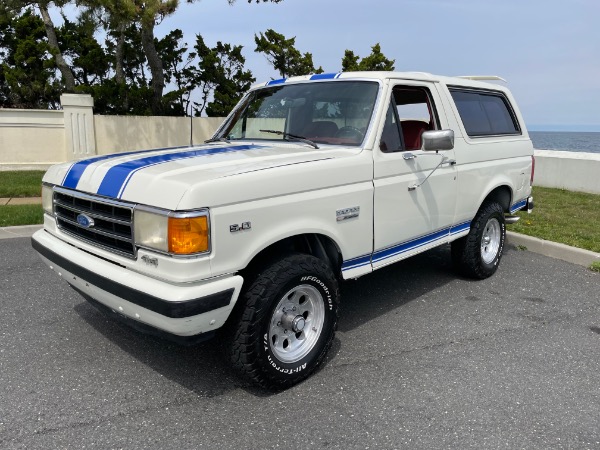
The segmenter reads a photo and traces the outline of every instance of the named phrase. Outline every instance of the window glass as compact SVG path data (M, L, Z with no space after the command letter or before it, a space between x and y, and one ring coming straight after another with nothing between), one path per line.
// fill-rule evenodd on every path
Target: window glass
M392 152L402 149L401 139L397 121L394 112L394 103L390 102L386 115L384 127L380 141L380 149L385 152Z
M231 140L240 139L259 139L278 140L285 139L287 134L307 138L318 143L337 145L357 146L362 143L370 122L380 85L374 82L340 81L331 82L284 84L267 87L250 93L219 134Z
M501 94L454 89L450 89L451 94L455 102L466 131L469 136L481 136L511 134L519 134L520 132L517 123L505 97Z
M424 88L418 87L396 86L393 91L394 99L396 106L405 150L419 150L422 146L422 133L429 130L437 129L437 121L435 115L435 110L428 90Z

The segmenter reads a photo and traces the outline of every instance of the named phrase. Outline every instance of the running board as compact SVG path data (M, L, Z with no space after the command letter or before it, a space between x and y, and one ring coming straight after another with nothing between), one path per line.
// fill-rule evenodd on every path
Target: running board
M506 216L505 217L505 223L508 224L513 224L519 221L520 219L520 217L518 216L508 215Z

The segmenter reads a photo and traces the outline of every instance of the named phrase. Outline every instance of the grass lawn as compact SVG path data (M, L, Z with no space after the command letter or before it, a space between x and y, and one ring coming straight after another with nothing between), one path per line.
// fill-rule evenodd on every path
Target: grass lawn
M0 171L0 198L17 197L39 197L41 194L41 182L44 171Z
M12 205L0 206L0 227L36 224L43 224L43 211L41 205L37 204L38 205Z
M531 215L526 212L518 212L522 219L515 224L507 226L508 230L596 252L600 252L600 195L583 193L551 188L534 187L533 192L535 206Z

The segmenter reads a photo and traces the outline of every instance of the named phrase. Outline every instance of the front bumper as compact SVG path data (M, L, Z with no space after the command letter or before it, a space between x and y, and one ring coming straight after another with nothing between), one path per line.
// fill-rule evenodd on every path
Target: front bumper
M163 332L182 337L189 337L212 332L223 325L237 300L243 281L241 276L233 275L216 279L183 284L174 284L136 272L86 252L63 241L41 229L32 236L32 245L49 267L56 272L87 299L91 299L120 315Z

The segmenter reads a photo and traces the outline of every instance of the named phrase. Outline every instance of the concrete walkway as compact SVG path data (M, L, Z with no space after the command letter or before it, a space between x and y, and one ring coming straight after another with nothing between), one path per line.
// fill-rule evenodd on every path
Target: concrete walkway
M0 198L0 206L11 205L17 205L40 204L42 203L41 197L30 197L26 198Z

